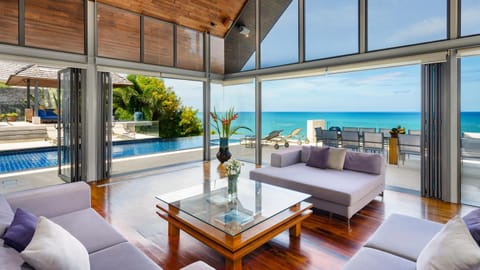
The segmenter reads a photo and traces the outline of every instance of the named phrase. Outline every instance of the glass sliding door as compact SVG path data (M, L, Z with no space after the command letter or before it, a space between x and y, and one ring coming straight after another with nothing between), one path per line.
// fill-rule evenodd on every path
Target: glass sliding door
M462 203L480 206L480 93L478 90L480 86L480 56L466 57L461 59L461 92L460 133L461 181L461 201Z
M58 110L59 114L57 140L58 138L58 172L60 177L67 182L73 182L82 180L81 159L81 132L81 88L85 80L83 71L79 69L71 68L58 71L58 91L59 103Z
M360 143L359 151L371 152L372 150L364 146L363 137L364 132L369 132L371 136L382 134L384 144L375 150L383 155L387 163L386 184L391 188L402 190L419 192L420 188L421 165L420 152L411 152L407 153L401 149L389 145L390 130L399 126L403 127L409 138L413 138L415 142L420 141L421 125L421 71L419 65L411 65L359 71L327 74L320 76L291 79L266 81L262 81L262 129L261 134L263 139L262 156L263 164L270 164L271 153L288 148L299 147L306 145L320 146L323 142L316 137L316 130L337 130L337 135L334 139L335 146L342 147L342 131L347 129L358 131ZM396 148L403 151L392 154ZM414 150L420 149L419 145Z
M249 83L237 85L223 86L219 84L211 84L211 113L215 110L220 118L224 116L226 111L233 109L235 113L238 113L236 119L231 122L231 127L239 126L248 127L248 129L240 129L229 138L229 150L232 154L233 158L254 163L255 161L255 87L254 83ZM219 150L219 134L212 124L211 129L211 156L212 160L217 160L216 155Z

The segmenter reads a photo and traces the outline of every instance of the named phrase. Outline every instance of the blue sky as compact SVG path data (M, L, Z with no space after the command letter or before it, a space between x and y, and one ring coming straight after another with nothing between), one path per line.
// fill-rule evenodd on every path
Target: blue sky
M420 111L421 101L420 65L407 66L342 73L294 79L270 81L263 82L263 98L262 105L264 111L391 111L396 112L401 111L416 112ZM462 111L480 111L480 57L469 57L462 59L461 90L461 101ZM234 105L238 111L254 111L254 83L241 85L229 86L212 85L212 103L220 110ZM193 81L165 79L166 86L171 86L180 97L185 105L201 108L202 104L202 83Z
M335 74L296 79L269 81L263 82L263 97L262 104L265 111L420 111L420 65L409 66ZM369 45L372 50L443 39L446 37L446 5L438 5L439 0L369 0L369 14L373 19L369 23ZM356 16L357 0L306 0L306 9L307 59L312 59L352 53L358 51ZM298 54L296 37L298 33L296 1L292 1L291 6L287 9L262 43L262 64L268 66L296 62ZM462 111L480 111L480 57L471 57L462 60ZM224 87L212 85L212 104L226 108L233 105L240 111L254 111L254 84L241 85ZM166 79L166 84L171 85L186 105L201 108L202 83L196 82ZM462 0L462 33L466 35L479 32L480 21L480 0Z

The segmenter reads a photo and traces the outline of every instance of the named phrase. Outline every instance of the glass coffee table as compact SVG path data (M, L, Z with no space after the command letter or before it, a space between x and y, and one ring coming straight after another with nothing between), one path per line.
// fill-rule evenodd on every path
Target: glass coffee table
M157 214L168 221L168 229L169 241L178 241L180 229L184 231L224 256L226 261L226 269L242 269L242 258L280 233L288 229L291 237L299 237L301 230L301 222L312 214L312 204L303 201L311 195L247 179L239 178L236 187L237 194L228 194L227 179L222 179L211 181L205 181L204 184L173 192L156 196L159 201Z

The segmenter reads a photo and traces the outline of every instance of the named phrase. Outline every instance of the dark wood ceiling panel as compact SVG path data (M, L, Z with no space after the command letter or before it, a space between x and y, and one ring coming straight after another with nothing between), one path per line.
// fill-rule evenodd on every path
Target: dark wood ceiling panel
M128 10L140 14L160 19L203 32L208 31L214 36L224 37L230 26L229 21L232 23L239 14L247 0L134 0L130 1L118 0L97 0L97 2L106 4Z
M204 70L203 49L203 34L188 28L181 27L177 27L176 41L177 51L177 60L176 67L192 70L202 71Z
M1 27L0 36L0 43L18 44L18 0L2 0L0 3L0 23Z
M145 18L144 23L144 62L150 64L154 64L168 66L173 66L174 62L174 56L173 49L174 51L173 34L173 24L154 19Z
M127 11L105 5L99 4L97 6L98 46L98 55L104 57L140 62L140 16Z
M83 54L85 53L84 38L84 34L85 0L64 0L60 1L54 0L25 0L25 45L28 46Z

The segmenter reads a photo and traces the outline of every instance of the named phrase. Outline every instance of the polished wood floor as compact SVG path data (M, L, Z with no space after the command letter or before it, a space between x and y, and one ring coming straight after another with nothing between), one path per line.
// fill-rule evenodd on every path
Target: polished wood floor
M92 205L101 215L127 238L164 269L178 269L198 260L202 260L217 269L223 269L225 264L224 259L214 251L188 235L182 232L178 244L170 247L167 235L167 223L155 214L155 195L201 183L206 179L218 179L216 163L198 162L169 168L152 175L134 175L129 178L115 179L91 183L92 191ZM352 218L352 230L348 232L346 220L336 215L331 220L326 212L317 211L302 224L302 236L291 243L287 230L243 259L244 269L341 269L345 263L362 245L387 216L393 213L400 213L444 223L457 214L463 215L474 209L469 206L447 203L432 199L422 198L416 195L386 190L383 198L379 197L373 201ZM248 170L254 167L248 164L241 174L248 175Z

